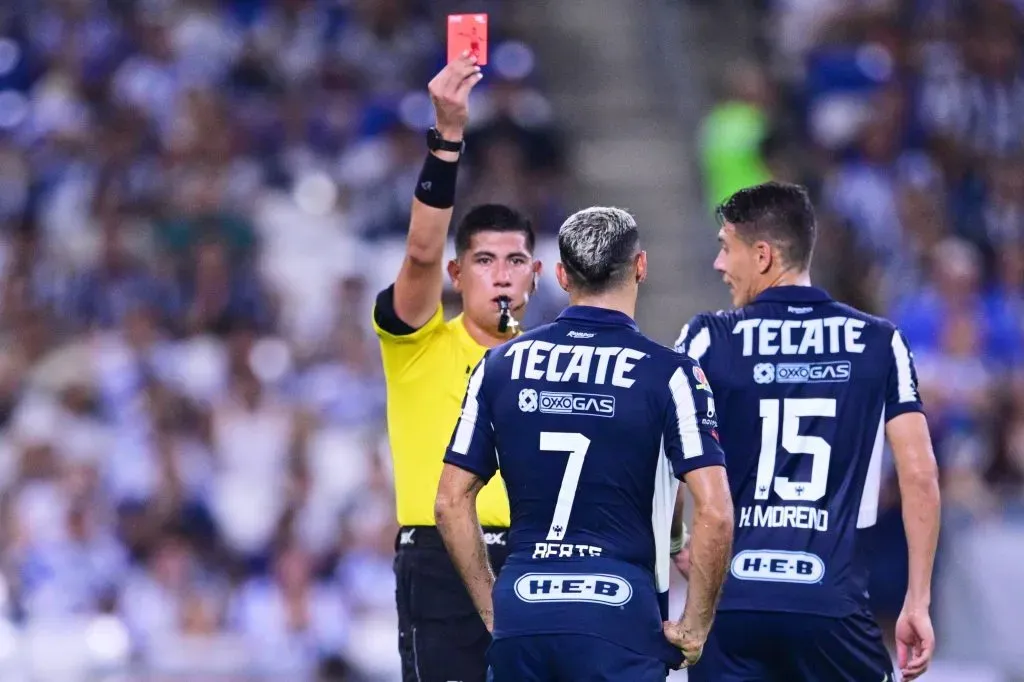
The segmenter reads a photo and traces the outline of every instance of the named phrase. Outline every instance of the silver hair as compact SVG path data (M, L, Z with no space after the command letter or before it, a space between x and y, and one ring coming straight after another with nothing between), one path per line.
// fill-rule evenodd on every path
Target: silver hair
M627 211L619 208L594 206L577 212L566 219L559 229L558 242L563 265L586 286L603 286L610 283L629 263L635 254L639 240L637 224L633 216Z

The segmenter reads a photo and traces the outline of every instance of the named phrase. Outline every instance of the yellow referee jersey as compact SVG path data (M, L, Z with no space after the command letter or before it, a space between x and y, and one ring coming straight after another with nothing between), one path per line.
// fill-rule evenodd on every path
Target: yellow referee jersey
M393 285L378 294L373 313L374 329L380 341L383 368L387 389L387 418L395 481L398 524L405 526L435 526L433 509L445 452L458 418L472 369L487 351L468 335L460 315L445 322L440 302L432 318L419 329L413 329L396 317L393 305ZM508 527L510 522L508 501L500 475L495 475L479 494L477 506L481 526Z

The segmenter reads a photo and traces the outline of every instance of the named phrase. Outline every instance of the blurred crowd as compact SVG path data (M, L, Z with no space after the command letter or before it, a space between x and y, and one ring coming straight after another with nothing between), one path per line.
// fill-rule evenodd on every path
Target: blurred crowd
M394 277L432 113L425 85L444 62L444 14L465 9L491 13L489 63L472 99L467 158L460 170L459 211L481 201L503 201L528 211L547 246L565 214L566 146L529 46L516 35L504 0L5 0L0 10L0 679L25 662L66 682L81 668L132 663L198 681L202 672L348 680L391 680L397 665L391 561L395 529L379 359L368 321L374 293ZM847 302L894 319L912 345L939 458L948 513L978 519L1004 515L1024 502L1024 5L1019 0L759 0L760 28L753 61L730 65L699 135L708 208L736 189L774 177L810 186L823 224L814 277ZM899 608L905 577L896 491L890 475L878 537L892 551L880 552L873 594L883 617ZM562 300L541 288L525 325L549 318Z
M741 185L774 177L804 183L812 189L823 225L814 276L842 300L890 318L902 328L912 347L941 470L947 513L974 520L1002 516L1024 503L1024 3L1010 0L767 0L762 3L755 62L732 64L722 80L722 97L703 122L700 141L708 206ZM891 551L880 553L874 594L880 611L890 615L899 609L906 581L895 486L889 478L889 513L878 532Z
M136 664L198 681L202 672L269 674L337 680L392 679L397 662L391 561L395 531L379 359L368 321L373 295L394 273L412 195L425 150L423 131L434 121L425 85L444 62L444 14L462 7L454 0L6 0L0 11L0 678L30 658L33 668L67 681L84 666ZM565 178L563 143L528 46L503 28L500 2L473 4L491 13L490 62L472 100L468 156L460 173L462 206L488 199L527 209L543 235L558 229Z

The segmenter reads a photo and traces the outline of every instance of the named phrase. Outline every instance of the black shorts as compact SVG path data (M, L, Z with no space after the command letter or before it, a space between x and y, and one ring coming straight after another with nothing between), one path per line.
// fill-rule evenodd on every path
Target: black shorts
M689 672L689 682L881 682L895 680L894 670L878 627L868 614L857 613L841 618L792 613L727 611L718 613L700 660Z
M399 621L399 649L402 662L403 682L485 682L487 675L486 651L492 641L445 548L437 529L433 527L403 527L397 536L394 566L396 577L396 598ZM499 571L507 556L507 528L485 528L485 535L493 570Z

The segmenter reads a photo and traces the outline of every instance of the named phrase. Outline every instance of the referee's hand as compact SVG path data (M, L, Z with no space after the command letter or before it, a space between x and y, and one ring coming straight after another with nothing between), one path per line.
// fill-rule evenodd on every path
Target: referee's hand
M663 624L663 631L669 642L681 650L684 657L684 661L681 667L686 668L690 667L697 663L701 656L706 639L706 635L702 636L690 630L680 623L666 620Z
M476 63L476 57L471 55L466 50L460 58L446 65L429 83L428 89L435 111L437 129L444 139L456 142L461 140L469 118L468 105L469 94L474 85L482 79L481 69Z

